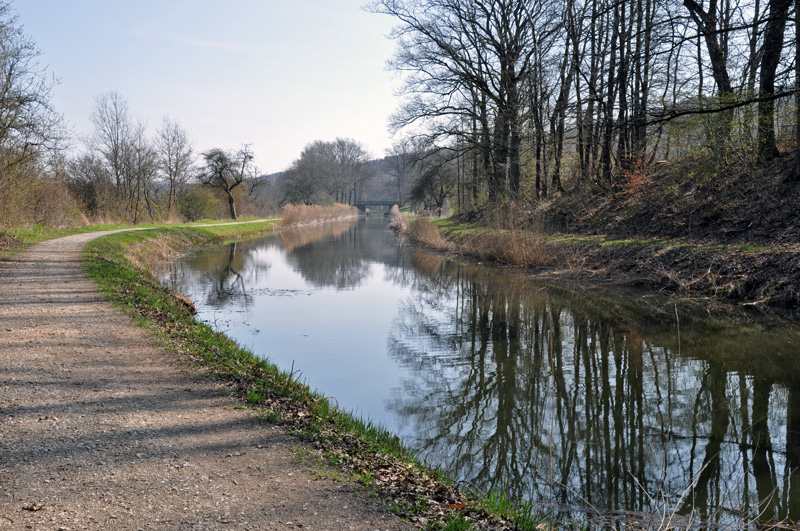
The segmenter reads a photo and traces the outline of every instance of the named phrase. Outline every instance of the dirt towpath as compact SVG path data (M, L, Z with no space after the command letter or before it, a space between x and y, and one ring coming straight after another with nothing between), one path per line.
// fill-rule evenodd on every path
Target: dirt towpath
M105 301L82 272L78 255L86 242L105 233L94 233L51 240L0 263L0 529L270 529L354 530L413 529L409 525L381 511L350 483L315 478L296 459L292 447L301 443L280 428L260 422L248 411L234 409L235 402L222 391L223 386L200 377Z

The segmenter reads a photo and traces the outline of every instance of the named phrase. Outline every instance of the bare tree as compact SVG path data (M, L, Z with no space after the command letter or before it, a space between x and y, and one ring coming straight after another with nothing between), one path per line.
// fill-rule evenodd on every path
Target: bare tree
M162 121L162 126L156 134L155 146L159 156L159 167L169 186L168 195L168 217L172 218L176 208L176 192L185 185L189 177L191 167L194 161L193 148L185 130L176 122L165 116Z
M57 148L64 135L62 117L55 110L51 102L51 92L55 81L38 62L39 53L34 41L23 32L9 2L0 2L0 190L8 184L16 167L34 161L46 151Z
M241 149L234 153L217 148L201 153L204 165L198 175L198 179L203 185L220 190L226 194L228 202L231 219L237 219L234 195L233 191L248 179L255 177L256 171L253 162L254 157L249 145L243 145Z
M357 203L361 197L365 184L373 175L364 169L370 156L362 144L352 139L338 138L331 142L317 140L305 146L299 158L295 160L281 179L284 192L284 202L301 202L305 204L322 203L333 201L351 204Z
M418 158L414 181L409 194L410 200L416 204L421 205L424 210L435 212L438 216L442 216L445 203L448 199L454 196L457 190L457 160L459 155L457 151L433 146L429 146L428 148L417 153Z
M106 209L126 217L135 223L139 222L140 210L145 207L151 219L156 218L155 205L155 179L158 169L156 152L146 135L145 125L133 119L130 113L127 102L119 93L112 91L96 97L91 117L95 130L86 142L87 148L92 157L100 162L114 188L114 205Z
M378 0L369 7L372 11L391 15L401 23L392 34L399 46L392 66L409 74L406 89L408 99L394 121L397 128L424 121L431 129L433 137L463 137L467 145L483 150L483 158L488 175L489 200L498 200L505 196L516 197L520 189L521 117L522 110L521 89L533 66L536 53L535 32L545 39L554 29L555 11L548 0L477 0L470 2L456 2L449 0L404 1L400 0ZM464 130L460 125L472 122L481 133Z
M99 216L110 213L107 210L112 202L111 199L114 194L114 185L109 178L109 174L104 165L102 160L92 152L84 153L69 161L67 170L68 176L67 186L74 196L79 200L84 212L92 216Z
M394 188L396 192L399 204L403 206L407 188L411 180L414 168L417 164L419 158L413 148L412 142L408 139L404 139L393 144L386 152L387 172L392 179Z
M121 190L126 187L125 163L126 147L131 141L134 133L134 126L127 102L117 91L111 91L96 97L91 115L91 120L94 126L94 133L87 141L87 147L103 159L105 167L110 174L117 189Z
M365 169L365 163L371 158L365 147L359 142L353 139L337 138L328 145L340 182L344 184L346 188L341 191L342 202L353 204L357 203L362 197L364 185L371 176Z
M327 194L331 197L338 192L340 186L337 182L337 175L330 161L331 157L327 144L319 140L306 145L301 154L280 177L280 184L283 190L283 202L290 203L301 203L307 205L322 202L326 202L323 197Z
M158 167L158 154L147 138L143 124L137 122L128 141L125 145L123 158L125 181L127 183L128 211L132 213L132 221L135 225L139 220L140 210L145 207L151 221L155 219L155 195L154 188Z
M777 68L780 62L784 41L785 28L789 15L789 9L794 0L769 0L769 17L765 29L759 83L759 94L758 143L759 157L765 161L775 158L780 154L776 143L775 128L775 102L772 98L775 92L775 83Z

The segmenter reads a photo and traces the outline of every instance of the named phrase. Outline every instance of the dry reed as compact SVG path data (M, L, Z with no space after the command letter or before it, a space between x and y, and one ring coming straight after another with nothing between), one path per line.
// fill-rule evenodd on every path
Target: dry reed
M568 261L563 251L559 250L535 232L514 230L497 230L475 231L459 234L452 234L447 237L443 235L436 224L427 220L419 219L410 224L406 233L408 237L422 245L436 250L453 252L477 258L511 265L533 267L564 267Z
M546 267L563 266L565 261L562 252L547 243L542 237L535 233L524 231L508 230L506 231L495 231L478 234L470 234L456 238L458 251L467 255L511 265L535 267Z
M358 209L352 206L336 203L331 206L311 205L285 205L282 210L280 227L295 227L315 223L356 218L358 214Z
M409 224L407 232L408 237L426 247L440 251L453 251L453 244L446 239L441 233L437 225L430 221L423 219L416 219Z

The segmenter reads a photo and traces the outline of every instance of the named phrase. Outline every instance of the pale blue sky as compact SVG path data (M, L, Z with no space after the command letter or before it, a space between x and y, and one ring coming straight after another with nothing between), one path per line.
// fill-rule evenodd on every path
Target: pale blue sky
M377 158L390 143L386 120L397 104L392 89L398 84L384 67L395 46L386 37L393 23L389 17L363 12L364 0L141 0L132 3L114 0L14 0L12 4L26 33L35 40L43 55L40 59L61 82L54 90L54 103L78 136L91 132L90 113L96 96L115 89L127 100L133 114L146 122L151 133L159 127L163 116L168 115L186 128L198 151L216 147L235 149L244 143L251 143L260 169L268 173L285 169L307 143L317 139L330 140L338 136L353 138L363 143Z

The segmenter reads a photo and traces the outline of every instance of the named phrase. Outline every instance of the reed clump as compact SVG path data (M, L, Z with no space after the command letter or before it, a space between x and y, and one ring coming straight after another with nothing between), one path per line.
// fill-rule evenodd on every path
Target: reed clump
M397 233L402 234L407 233L409 226L408 220L401 214L393 215L392 211L390 211L390 217L391 219L388 225L389 228ZM397 206L393 207L393 209Z
M351 219L358 216L358 209L353 206L336 203L330 206L312 205L296 205L288 204L284 206L282 210L280 227L295 227L309 224L339 220Z
M443 236L439 228L434 222L424 219L416 219L408 224L407 234L409 238L429 248L440 251L453 251L454 245Z
M566 261L562 251L556 248L536 233L526 231L508 230L499 231L483 231L479 233L466 233L455 238L457 250L462 254L511 265L533 267L559 267L564 266Z
M461 226L457 226L443 233L438 224L432 220L419 219L410 223L405 233L409 238L423 246L440 251L452 252L484 260L519 266L548 268L568 266L568 257L565 252L547 241L539 234L533 231L514 229L465 228Z

